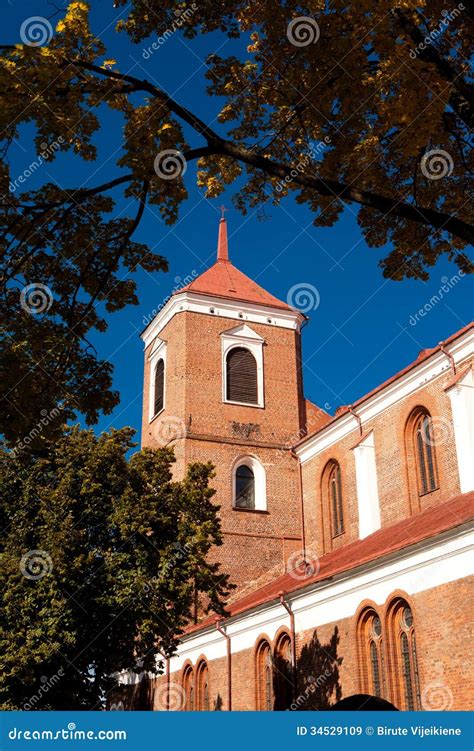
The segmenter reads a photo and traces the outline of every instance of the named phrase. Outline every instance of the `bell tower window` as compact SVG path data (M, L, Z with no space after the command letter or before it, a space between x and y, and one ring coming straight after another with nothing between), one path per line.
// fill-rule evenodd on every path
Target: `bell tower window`
M264 408L264 384L263 351L264 340L245 323L221 334L222 346L222 397L224 403L241 405Z

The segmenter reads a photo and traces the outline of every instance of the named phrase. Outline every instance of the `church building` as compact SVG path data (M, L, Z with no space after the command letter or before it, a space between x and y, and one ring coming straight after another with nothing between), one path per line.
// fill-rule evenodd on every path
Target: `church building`
M143 447L173 446L176 455L175 476L180 479L190 461L212 462L224 544L211 553L235 584L226 619L208 615L185 631L176 655L166 662L166 672L157 678L125 674L120 677L120 700L125 708L165 710L292 710L327 709L342 698L362 693L386 699L402 710L471 709L473 674L469 647L472 604L474 465L474 323L469 324L436 346L421 351L416 360L351 405L340 407L333 416L304 398L301 347L302 329L307 317L256 284L229 260L226 220L220 220L216 263L174 294L141 334L144 344Z

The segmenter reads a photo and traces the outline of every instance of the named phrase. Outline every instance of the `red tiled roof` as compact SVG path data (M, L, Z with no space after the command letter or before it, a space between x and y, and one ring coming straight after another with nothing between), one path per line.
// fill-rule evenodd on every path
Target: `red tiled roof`
M229 616L235 616L253 608L278 599L280 593L289 594L330 578L336 575L391 554L466 523L474 517L474 492L459 495L440 505L429 508L416 515L384 528L361 540L356 541L323 556L319 561L319 570L315 574L305 577L301 568L278 577L259 589L236 601L228 607ZM185 633L188 634L213 625L216 616L210 616L203 621L186 629Z
M268 307L277 308L289 311L295 311L290 306L272 295L236 268L228 258L227 227L225 219L221 219L219 227L217 262L189 284L173 294L189 291L242 302L249 302Z
M453 334L446 340L435 347L422 350L418 355L417 359L398 372L350 405L343 405L338 407L334 415L310 435L303 438L293 447L298 447L321 430L328 424L335 421L348 412L351 408L355 408L362 403L406 374L412 369L440 350L441 347L445 347L470 330L474 328L474 321L471 322Z

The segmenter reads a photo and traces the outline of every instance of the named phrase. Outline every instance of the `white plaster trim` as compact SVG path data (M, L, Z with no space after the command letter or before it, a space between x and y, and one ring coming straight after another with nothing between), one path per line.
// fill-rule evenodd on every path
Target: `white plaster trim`
M227 331L221 334L221 361L222 383L222 400L224 403L245 405L245 403L232 401L226 398L227 390L227 374L226 359L230 350L236 347L242 347L250 351L256 360L257 372L257 404L248 404L247 406L264 408L264 375L263 352L264 339L260 337L257 333L251 330L248 326L244 325Z
M238 468L243 465L249 466L253 470L255 483L254 489L255 495L255 510L267 510L266 487L266 474L265 469L258 459L250 455L239 457L234 464L232 470L232 502L233 508L236 508L235 502L236 498L236 473ZM241 507L236 507L242 510Z
M471 367L458 382L451 386L447 391L451 404L457 460L461 492L465 493L474 490L474 374Z
M466 577L474 573L474 531L457 531L442 539L425 541L412 548L410 552L400 551L384 563L374 562L360 568L358 572L351 571L334 580L317 583L305 591L286 596L295 616L296 632L317 628L327 623L335 623L355 614L362 600L369 598L381 606L393 591L402 590L411 595ZM230 636L232 653L254 648L258 638L264 633L272 640L281 626L289 627L289 615L281 605L273 602L229 619L226 624L226 632ZM208 661L224 657L226 653L226 640L214 627L200 633L183 638L176 656L171 659L170 672L180 671L187 659L194 664L203 653Z
M450 360L440 351L436 351L433 355L398 378L360 404L356 405L355 409L363 424L379 415L399 401L407 397L450 370ZM326 426L294 449L302 464L333 445L358 428L358 422L352 414L348 413ZM474 354L474 330L470 329L445 348L452 355L456 364L463 362Z
M374 431L370 431L366 437L362 440L353 449L355 461L359 527L359 538L361 539L373 533L381 527L380 511L375 454Z
M187 311L201 313L209 315L214 315L243 322L266 324L288 329L299 330L301 323L305 320L303 315L298 311L284 310L261 305L230 300L194 292L186 291L172 296L163 308L148 325L141 334L146 349L176 313ZM214 312L209 312L212 307Z
M160 359L163 359L164 363L163 405L163 410L166 405L166 392L167 370L167 346L166 342L157 338L155 342L151 353L149 357L150 378L149 379L149 423L156 416L154 412L155 394L155 369L157 364Z

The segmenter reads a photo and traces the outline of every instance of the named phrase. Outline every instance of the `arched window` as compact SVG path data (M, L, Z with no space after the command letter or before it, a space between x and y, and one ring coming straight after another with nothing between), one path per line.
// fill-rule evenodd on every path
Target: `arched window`
M257 649L256 658L256 678L257 700L257 709L263 711L271 711L273 708L273 670L271 650L270 646L267 641L262 641Z
M274 664L274 694L275 698L274 705L274 710L287 710L291 705L293 698L293 677L291 647L291 640L288 634L283 634L280 638L275 649Z
M359 620L359 639L361 662L361 671L363 678L363 692L383 698L386 698L385 674L383 656L382 631L382 624L380 618L374 609L367 609L361 616Z
M234 465L232 472L233 492L232 491L233 505L234 509L257 510L266 511L266 476L264 467L254 456L247 456L239 458Z
M414 620L411 608L405 600L399 599L393 603L388 612L388 629L390 637L390 650L391 672L394 681L393 692L397 698L399 707L409 711L421 709L421 703Z
M154 373L154 415L157 415L164 407L164 359L159 359L156 365Z
M419 496L431 492L436 489L438 485L432 421L431 415L426 410L417 410L413 425L413 430L414 452L417 471L418 488Z
M203 711L209 711L210 707L209 690L209 673L207 663L203 661L199 665L196 672L196 682L197 696L196 709Z
M185 696L184 701L184 711L193 711L195 708L194 683L194 673L192 667L188 666L185 671L183 675L183 687Z
M252 469L244 464L238 467L236 471L236 487L235 506L240 508L255 509L255 478Z
M255 358L249 350L243 347L234 347L228 353L226 359L226 400L246 404L258 404L258 392L257 363Z
M339 462L332 460L327 464L323 474L322 490L325 501L325 507L328 511L331 521L331 535L333 538L341 535L344 531L344 518L342 492L341 472Z

